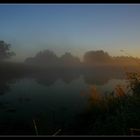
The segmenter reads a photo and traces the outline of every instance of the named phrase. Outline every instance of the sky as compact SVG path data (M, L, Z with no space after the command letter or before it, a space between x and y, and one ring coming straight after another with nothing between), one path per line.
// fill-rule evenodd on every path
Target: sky
M49 49L55 52L59 56L66 52L70 52L75 55L81 58L86 51L93 50L103 50L107 52L112 56L125 55L125 54L119 50L125 50L129 54L136 57L140 57L140 4L0 4L0 40L4 40L6 42L11 44L11 50L17 54L11 59L14 61L24 61L26 57L34 56L38 52L42 50Z

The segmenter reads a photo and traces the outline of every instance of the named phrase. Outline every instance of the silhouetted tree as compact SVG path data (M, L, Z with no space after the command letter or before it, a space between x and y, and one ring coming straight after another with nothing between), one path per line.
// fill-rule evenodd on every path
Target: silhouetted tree
M129 56L116 56L118 57L113 57L114 63L119 64L126 65L124 64L129 65L138 65L136 66L140 65L140 59L135 57Z
M74 56L70 53L66 52L65 54L60 57L60 63L64 66L79 66L80 65L80 61L79 58Z
M37 53L35 57L30 57L25 60L26 63L31 64L36 64L46 66L62 66L64 67L67 66L65 67L70 66L78 66L80 65L80 61L79 58L74 56L70 53L66 53L60 57L60 58L56 56L56 55L53 51L47 50L43 51L39 51L41 52Z
M54 52L49 50L45 50L43 51L39 51L41 52L37 53L35 57L30 57L25 60L26 63L33 64L41 65L46 66L54 66L58 64L58 58Z
M11 45L4 42L5 41L0 41L0 60L3 60L9 58L14 55L16 54L14 52L10 52L10 47Z
M111 60L111 58L108 53L103 51L104 50L99 50L97 51L89 51L85 53L84 58L84 62L87 64L104 63L112 61Z
M33 57L29 57L27 58L26 58L25 62L29 64L32 64L34 59Z
M35 59L38 63L42 63L45 64L46 63L48 65L55 65L56 64L58 59L56 55L53 51L48 50L44 50L44 51L38 53L35 58L37 59Z

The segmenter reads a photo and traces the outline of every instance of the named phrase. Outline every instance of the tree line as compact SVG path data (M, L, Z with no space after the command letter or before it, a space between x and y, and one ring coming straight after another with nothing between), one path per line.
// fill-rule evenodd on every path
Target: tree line
M59 57L52 51L47 49L48 50L41 51L37 53L34 57L30 57L26 58L24 62L27 64L35 65L52 66L81 66L83 65L88 66L92 66L102 64L112 64L118 65L116 64L129 65L135 65L139 63L140 63L140 59L130 56L116 56L118 57L111 56L106 52L102 50L93 51L95 50L88 51L84 54L83 59L83 61L79 61L81 60L76 56L74 56L69 52L64 53L63 55ZM11 46L11 45L6 43L5 41L0 41L0 61L2 61L6 59L8 59L15 55L15 53L11 51L10 52Z

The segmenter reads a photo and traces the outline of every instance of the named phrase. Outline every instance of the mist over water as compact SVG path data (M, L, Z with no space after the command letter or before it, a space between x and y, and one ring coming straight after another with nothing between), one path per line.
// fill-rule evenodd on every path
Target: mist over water
M107 5L101 4L82 5L66 4L45 4L41 5L25 4L0 4L0 94L0 135L28 135L32 136L41 135L47 136L80 135L89 136L100 135L134 135L134 131L140 132L140 95L140 57L139 53L140 35L140 17L140 5L132 5L124 4L115 5L111 4Z
M0 117L0 135L37 135L36 132L40 135L53 135L60 130L59 135L77 135L82 134L87 135L92 132L92 131L88 124L87 120L94 121L87 118L92 116L92 113L85 118L86 113L88 113L94 104L101 100L101 104L105 102L103 100L111 96L115 99L117 94L122 95L124 88L127 92L128 80L126 76L128 72L140 72L140 59L132 56L111 56L109 53L102 50L92 50L85 52L81 61L78 56L74 55L68 51L60 55L49 49L41 50L34 55L26 58L23 62L8 61L17 54L11 50L11 44L9 44L4 41L0 41L0 89L0 111L2 115ZM35 125L37 125L37 129L35 132ZM93 108L94 113L97 115L95 110ZM116 133L122 133L117 131ZM96 121L94 127L96 126ZM104 108L103 104L102 108Z
M49 67L37 64L37 65L30 64L3 62L1 62L0 77L1 77L0 82L0 109L1 115L0 119L1 129L1 134L10 135L35 135L33 120L35 120L37 124L38 128L38 133L41 135L53 135L59 128L63 131L59 134L65 135L70 134L71 128L77 121L76 119L78 115L84 111L89 103L88 99L90 98L91 94L89 91L90 87L96 86L99 93L102 97L109 95L114 89L118 85L126 85L126 80L124 76L122 68L118 66L107 66L103 65L88 67L79 66L75 65L75 67L68 65L55 67L49 66ZM131 66L130 69L136 70L137 69ZM78 131L73 129L74 132Z

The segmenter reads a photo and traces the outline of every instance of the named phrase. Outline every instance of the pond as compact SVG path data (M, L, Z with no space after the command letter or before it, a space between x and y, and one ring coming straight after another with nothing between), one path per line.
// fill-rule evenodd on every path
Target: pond
M46 71L40 71L21 76L15 76L11 73L12 77L7 77L6 73L1 80L0 93L0 134L3 135L51 135L51 136L58 132L63 135L67 134L70 129L69 129L76 121L77 116L85 110L87 106L89 97L90 95L89 90L91 86L95 86L97 90L101 95L105 95L111 92L115 89L116 85L125 85L126 81L124 78L123 72L120 70L106 70L108 71L96 69L82 73L78 71L74 71L68 72L64 71L59 73Z

